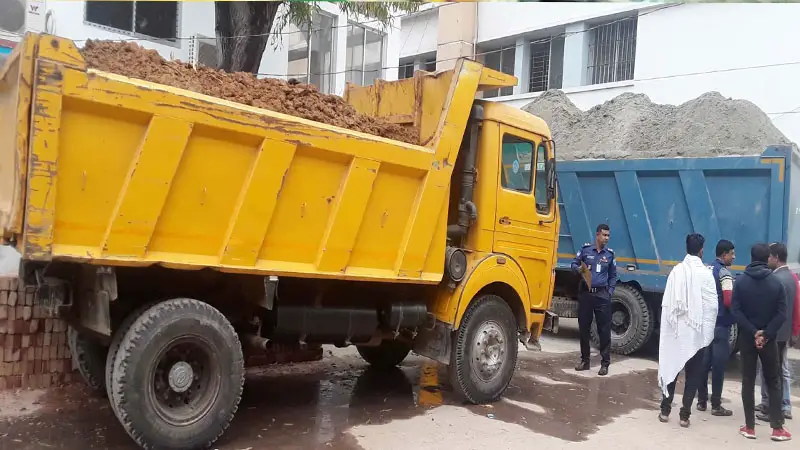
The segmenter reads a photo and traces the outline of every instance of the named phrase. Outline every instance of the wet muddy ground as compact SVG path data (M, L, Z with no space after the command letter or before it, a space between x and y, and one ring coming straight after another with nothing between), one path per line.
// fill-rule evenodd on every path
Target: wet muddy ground
M655 418L658 404L657 363L651 351L635 358L615 358L610 376L599 378L594 371L578 374L572 370L577 352L576 332L568 324L561 335L545 339L542 353L522 352L518 372L502 401L488 406L466 406L453 397L445 369L421 357L411 357L398 369L387 372L371 371L353 350L326 349L324 361L258 370L249 374L240 409L230 429L215 447L221 450L300 449L468 449L497 448L512 449L582 447L602 448L620 445L622 439L631 448L751 448L755 445L769 445L766 425L756 429L763 437L757 441L745 441L735 433L742 419L737 361L732 362L724 398L735 414L733 418L718 418L695 412L691 429L679 429L677 423L661 424ZM133 450L137 448L123 431L105 399L92 396L80 385L49 391L26 391L0 394L0 450L77 449ZM794 359L795 373L800 374L800 359ZM797 380L793 390L796 397L800 392Z

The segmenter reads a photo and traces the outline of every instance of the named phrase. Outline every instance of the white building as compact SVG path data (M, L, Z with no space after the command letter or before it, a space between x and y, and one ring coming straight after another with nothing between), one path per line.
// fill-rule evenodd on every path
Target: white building
M1 0L0 5L0 58L25 31L46 32L76 40L79 45L87 39L134 40L144 47L157 50L165 58L216 65L217 55L215 44L215 15L213 2L137 1L102 2L42 0ZM322 12L315 15L309 38L308 26L303 31L292 25L281 30L275 29L263 57L259 71L265 76L298 78L304 81L311 72L310 81L316 84L325 92L343 94L346 81L358 84L369 84L376 78L397 79L397 57L400 34L398 18L393 25L384 29L377 21L345 16L334 3L320 2Z
M651 3L458 3L410 15L401 21L400 76L410 76L414 68L432 67L435 61L445 65L456 56L473 56L492 67L517 76L521 83L516 87L487 95L516 106L522 106L547 88L562 88L577 106L585 110L625 92L645 93L656 103L679 104L709 91L718 91L728 97L750 100L768 113L777 127L793 141L800 142L800 40L800 4L680 4L670 5Z

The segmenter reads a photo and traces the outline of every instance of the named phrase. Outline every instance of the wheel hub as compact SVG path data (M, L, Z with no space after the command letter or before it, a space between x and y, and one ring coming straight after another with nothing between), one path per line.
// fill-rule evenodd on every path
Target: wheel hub
M182 393L188 390L194 380L194 371L190 364L183 361L179 361L174 364L169 371L168 380L170 388L177 393Z
M506 359L506 343L503 329L496 322L487 322L478 329L474 341L474 347L475 354L472 360L473 368L480 378L487 382L492 379L498 374Z

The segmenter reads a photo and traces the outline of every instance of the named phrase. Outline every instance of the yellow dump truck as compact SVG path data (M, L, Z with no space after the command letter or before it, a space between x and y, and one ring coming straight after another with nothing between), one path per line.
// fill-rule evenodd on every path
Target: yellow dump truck
M412 79L348 88L345 99L359 111L419 130L421 145L411 145L169 87L89 69L72 41L45 35L27 35L0 71L0 227L4 244L14 246L22 255L20 278L38 293L39 303L70 323L70 345L87 384L107 394L118 418L133 439L144 448L187 449L211 445L227 427L238 406L243 387L245 354L274 346L355 345L365 360L375 366L396 366L412 351L448 364L453 389L470 402L491 402L501 397L515 370L519 343L535 349L542 330L557 326L557 318L549 314L559 223L555 181L554 148L547 125L539 118L503 104L475 100L481 90L516 85L516 79L463 58L449 71L415 74Z

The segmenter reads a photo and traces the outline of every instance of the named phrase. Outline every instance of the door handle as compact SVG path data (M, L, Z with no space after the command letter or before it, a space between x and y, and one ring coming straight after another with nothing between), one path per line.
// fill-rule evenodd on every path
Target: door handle
M509 225L511 224L511 220L506 216L503 217L499 219L499 223L503 225Z

